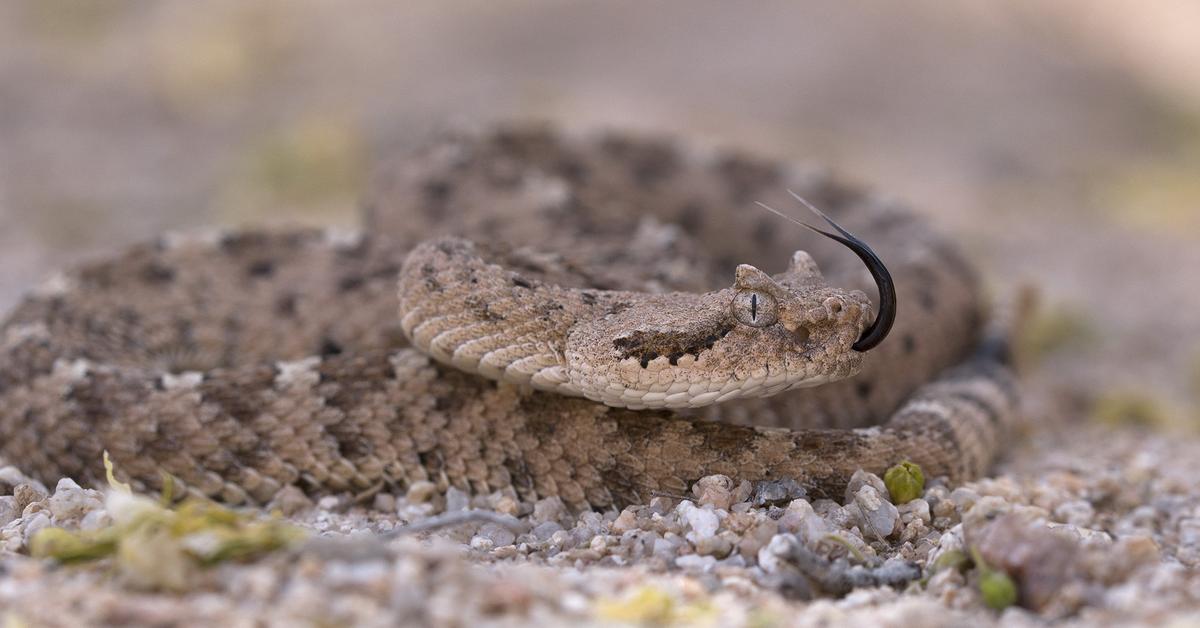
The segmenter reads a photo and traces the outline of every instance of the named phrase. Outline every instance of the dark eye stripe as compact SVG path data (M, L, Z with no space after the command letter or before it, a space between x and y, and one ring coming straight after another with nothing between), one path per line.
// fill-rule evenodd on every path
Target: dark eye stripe
M751 294L751 314L752 320L757 320L757 294Z

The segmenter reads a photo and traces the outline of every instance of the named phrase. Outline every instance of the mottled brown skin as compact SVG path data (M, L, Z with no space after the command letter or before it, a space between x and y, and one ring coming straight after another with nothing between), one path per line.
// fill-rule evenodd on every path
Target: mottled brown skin
M1009 372L987 352L971 357L981 340L981 308L974 275L954 246L916 217L815 176L791 173L780 164L724 153L696 160L669 142L616 135L572 140L535 127L442 139L400 161L373 190L362 239L342 239L311 231L252 233L156 242L78 269L37 289L11 313L0 334L0 452L47 482L63 475L94 481L102 479L101 452L108 449L121 472L145 488L157 488L163 471L194 492L234 502L268 502L283 486L296 485L310 493L361 492L423 480L478 492L509 490L527 500L556 494L576 508L599 508L647 500L655 491L679 493L704 474L722 473L741 479L795 478L818 495L840 496L848 477L859 467L878 472L906 458L955 481L983 473L999 451L1017 401ZM782 268L798 248L814 253L830 287L876 294L864 269L850 253L789 228L751 204L756 200L783 207L790 186L875 247L895 275L901 311L891 338L863 357L863 372L840 383L690 411L632 411L480 377L437 362L408 346L397 314L396 279L405 257L419 242L445 235L464 236L500 250L522 280L581 289L700 293L725 286L738 263Z

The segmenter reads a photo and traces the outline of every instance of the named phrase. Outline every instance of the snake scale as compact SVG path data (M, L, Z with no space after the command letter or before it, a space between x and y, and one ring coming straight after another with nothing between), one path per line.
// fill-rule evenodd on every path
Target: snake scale
M438 136L385 169L366 200L362 233L296 229L169 235L56 276L34 290L10 313L0 333L0 452L38 478L103 479L102 452L108 451L121 473L146 490L158 488L166 474L188 491L235 503L267 503L287 485L313 494L402 488L422 479L475 492L508 491L525 500L557 495L574 508L603 508L648 500L655 492L683 493L700 477L716 473L753 481L791 477L815 495L840 496L850 475L860 467L877 473L905 459L954 482L983 473L1001 449L1018 401L1002 351L988 350L978 278L955 244L914 213L811 171L730 151L695 148L670 139L614 133L571 135L540 126L516 126ZM754 206L796 207L789 188L808 199L876 250L893 274L899 311L889 337L866 352L853 347L874 316L878 291L862 262L837 242L809 233Z

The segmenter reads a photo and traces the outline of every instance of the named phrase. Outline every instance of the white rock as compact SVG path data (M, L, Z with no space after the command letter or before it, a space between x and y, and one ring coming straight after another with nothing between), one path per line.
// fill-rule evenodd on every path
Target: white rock
M468 508L470 501L469 495L463 491L455 487L451 486L446 491L446 512L462 511Z
M831 531L829 526L823 518L815 512L811 504L805 500L799 499L791 502L784 514L779 520L780 527L795 533L803 544L811 547L823 540Z
M489 522L482 525L477 533L477 537L483 537L488 539L492 543L493 547L500 547L510 545L515 541L515 535L513 531L504 526Z
M562 501L558 496L538 500L534 505L532 517L535 521L540 521L544 522L553 521L559 521L566 513L566 508Z
M52 525L50 517L44 512L39 512L34 514L25 521L23 533L23 540L26 547L28 547L32 538L41 530Z
M733 491L737 488L730 477L718 474L701 477L692 487L692 492L701 506L708 505L721 509L728 510L734 501Z
M675 565L680 568L706 571L710 571L717 565L717 559L713 556L702 556L694 554L690 554L675 558Z
M99 492L82 489L79 485L69 478L63 478L58 482L54 494L47 499L46 503L55 524L60 524L78 521L91 511L100 509L104 506Z
M793 548L798 541L793 534L777 534L763 547L759 550L757 558L760 568L767 573L777 573L788 557L791 553Z
M544 521L533 528L531 532L536 540L540 542L547 542L555 533L563 530L562 526L555 521Z
M869 484L863 484L854 495L854 505L858 506L863 532L880 540L885 539L897 531L900 517L898 509L892 504L884 499L876 487Z
M1062 502L1054 508L1053 513L1056 519L1064 523L1080 527L1086 527L1090 526L1094 518L1095 512L1091 504L1085 500L1077 500Z
M20 517L21 513L17 507L13 496L8 495L4 496L0 496L0 527L5 526Z
M716 513L709 507L699 508L689 501L683 501L677 508L677 512L681 520L685 521L691 529L686 535L688 541L695 543L701 539L715 535L719 527L720 520Z
M923 522L924 524L928 524L932 521L931 516L931 511L928 502L921 498L917 498L906 503L896 506L903 520L910 521L915 518Z
M881 478L874 474L858 468L851 477L847 485L844 502L848 503L852 502L859 491L865 485L869 485L875 488L879 495L889 495L885 484Z

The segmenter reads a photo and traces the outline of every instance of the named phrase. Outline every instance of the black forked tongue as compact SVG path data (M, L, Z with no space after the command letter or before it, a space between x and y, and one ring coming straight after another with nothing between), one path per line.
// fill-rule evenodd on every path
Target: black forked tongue
M830 225L837 233L828 232L786 215L762 203L757 203L769 211L842 244L855 253L866 265L877 286L879 294L879 311L876 318L851 348L860 352L865 352L878 346L889 334L895 321L897 310L897 298L894 283L890 273L883 262L867 244L843 228L821 211L793 191L789 190L791 195Z

